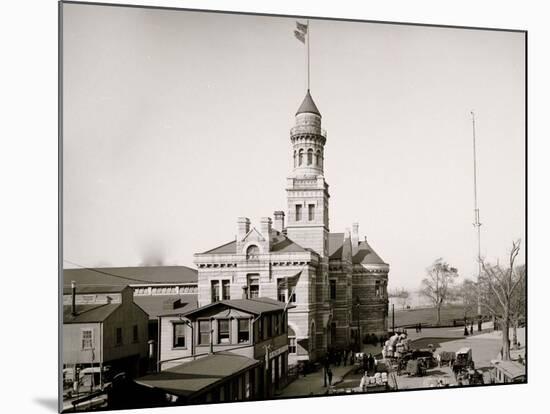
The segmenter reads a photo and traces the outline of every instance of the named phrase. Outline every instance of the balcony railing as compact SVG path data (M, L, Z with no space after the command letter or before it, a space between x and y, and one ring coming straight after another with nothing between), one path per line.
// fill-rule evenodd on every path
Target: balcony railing
M290 132L291 136L302 134L311 134L320 135L325 138L326 138L327 135L325 130L314 125L298 125L292 128L291 128Z

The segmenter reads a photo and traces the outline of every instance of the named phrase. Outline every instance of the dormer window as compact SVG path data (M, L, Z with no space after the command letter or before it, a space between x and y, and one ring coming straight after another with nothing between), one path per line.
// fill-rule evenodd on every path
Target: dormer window
M260 252L258 246L254 245L252 245L248 247L246 253L247 260L257 260Z

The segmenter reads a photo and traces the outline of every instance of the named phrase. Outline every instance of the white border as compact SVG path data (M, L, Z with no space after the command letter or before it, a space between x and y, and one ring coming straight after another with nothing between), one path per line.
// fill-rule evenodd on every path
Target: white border
M7 1L2 6L0 27L2 42L1 89L2 119L0 123L2 190L2 257L3 295L2 358L4 397L1 404L4 412L54 412L57 393L57 325L57 5L55 0ZM166 1L132 2L143 4L193 8L336 17L421 23L523 29L529 30L529 210L529 384L524 386L483 388L433 392L427 391L380 395L306 399L223 405L224 412L246 413L261 410L267 414L285 411L323 412L360 411L423 413L438 412L455 413L486 411L504 413L517 413L547 402L548 349L545 345L549 343L546 303L550 288L544 260L550 207L548 191L548 161L550 134L548 130L548 76L550 72L548 42L550 36L544 2L459 0L447 1L412 0L365 2L342 0L329 2L297 0ZM192 407L193 413L213 413L220 410L220 405ZM126 413L175 412L179 409L126 411Z

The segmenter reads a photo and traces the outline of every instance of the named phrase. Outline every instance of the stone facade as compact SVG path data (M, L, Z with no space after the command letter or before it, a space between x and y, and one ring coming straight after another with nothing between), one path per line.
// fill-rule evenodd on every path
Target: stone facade
M203 306L217 300L227 299L264 297L290 303L295 306L288 310L289 342L289 364L305 359L314 360L322 357L330 347L346 348L359 343L359 338L369 334L383 335L387 330L387 279L389 267L372 249L366 241L359 241L358 224L353 224L353 232L329 233L329 188L324 176L324 148L327 136L321 125L321 115L308 92L296 115L296 123L290 134L294 167L287 180L287 212L275 211L273 223L270 217L262 218L258 227L252 226L248 217L237 218L235 240L206 252L195 254L195 263L198 268L198 305Z

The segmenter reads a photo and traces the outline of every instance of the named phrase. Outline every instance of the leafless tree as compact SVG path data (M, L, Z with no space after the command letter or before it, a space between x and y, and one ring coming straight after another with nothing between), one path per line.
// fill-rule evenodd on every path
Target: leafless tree
M521 294L522 286L525 290L524 284L525 278L525 266L516 267L515 262L520 250L520 241L512 242L512 248L509 255L509 262L505 268L498 263L493 265L480 258L483 271L480 278L481 290L481 303L493 316L497 318L502 328L502 360L510 360L510 340L509 333L512 321L516 325L525 307L524 302L524 294ZM514 341L517 343L517 333Z
M448 298L451 292L451 287L458 276L458 270L447 263L441 258L438 258L426 271L428 276L422 280L419 293L429 299L433 304L437 312L437 325L441 325L441 308Z

